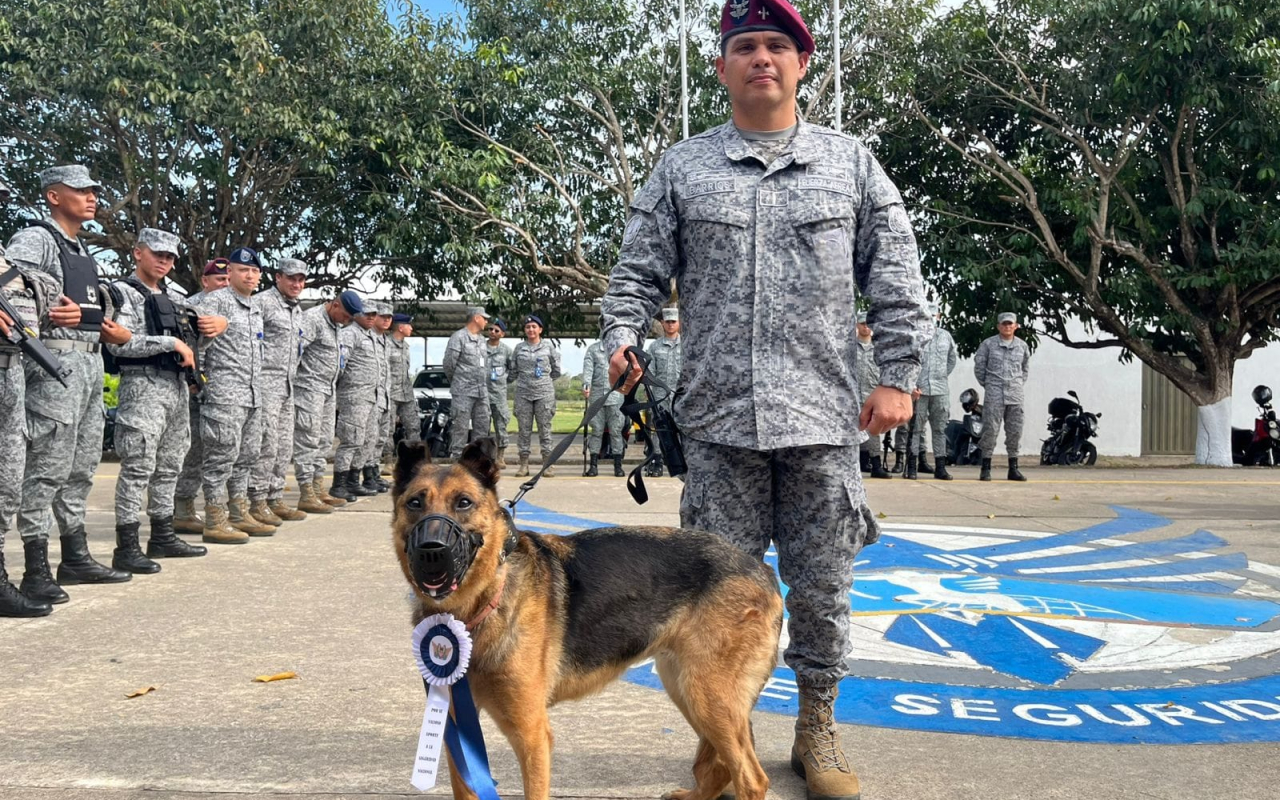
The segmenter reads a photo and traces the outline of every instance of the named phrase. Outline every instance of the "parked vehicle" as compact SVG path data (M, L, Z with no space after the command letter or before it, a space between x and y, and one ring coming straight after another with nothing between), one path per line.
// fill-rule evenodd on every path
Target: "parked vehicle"
M1237 464L1256 466L1280 466L1280 426L1277 422L1276 412L1272 406L1272 391L1268 386L1258 385L1253 389L1252 397L1260 409L1252 430L1233 428L1232 435L1233 462Z
M983 429L983 407L976 389L970 388L961 392L960 399L965 414L962 421L949 420L945 432L947 447L946 463L950 465L981 465L982 455L979 445Z
M1055 464L1068 466L1095 464L1097 459L1097 447L1088 440L1097 436L1099 413L1085 411L1080 404L1078 395L1073 389L1066 392L1072 399L1059 397L1052 400L1048 405L1049 418L1047 426L1050 435L1042 444L1041 465Z
M421 440L426 443L433 458L447 457L450 449L451 405L450 380L441 365L426 365L418 372L413 383L413 392L419 411Z

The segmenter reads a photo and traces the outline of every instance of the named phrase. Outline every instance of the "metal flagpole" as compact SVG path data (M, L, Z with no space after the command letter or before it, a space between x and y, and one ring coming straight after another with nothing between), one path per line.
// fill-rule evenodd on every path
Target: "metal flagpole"
M679 12L680 36L681 101L682 139L687 139L689 135L688 92L687 57L687 32L685 0L680 0Z
M842 99L841 76L841 25L840 4L839 0L831 0L832 11L833 39L834 98L833 120L835 130L842 131Z

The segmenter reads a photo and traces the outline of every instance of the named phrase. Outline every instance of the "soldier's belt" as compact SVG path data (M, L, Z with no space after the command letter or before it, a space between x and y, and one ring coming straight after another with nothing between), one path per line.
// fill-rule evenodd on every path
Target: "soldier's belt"
M121 375L130 374L161 375L167 375L179 379L183 378L182 370L176 369L168 369L154 366L132 365L121 365L119 368Z
M0 369L7 369L11 367L15 367L21 364L20 352L11 352L0 352Z
M60 351L79 351L96 354L100 351L100 344L79 341L75 340L55 339L56 340L45 340L44 343L49 350Z

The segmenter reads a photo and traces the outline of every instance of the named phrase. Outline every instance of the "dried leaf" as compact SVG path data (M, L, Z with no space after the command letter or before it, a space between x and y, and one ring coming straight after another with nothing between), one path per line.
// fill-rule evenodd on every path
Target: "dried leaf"
M153 686L147 686L126 694L125 697L129 699L140 697L155 691L157 687Z
M298 677L295 672L289 671L268 675L261 675L254 678L252 682L260 682L265 683L293 679Z
M1055 494L1052 499L1055 501L1060 501L1060 496Z
M877 519L886 519L887 515L886 514L882 512L878 512L876 515Z
M987 517L989 519L995 519L997 515L993 514L988 514Z
M1169 708L1175 708L1176 706L1175 702L1169 701L1164 706L1164 708L1168 709Z

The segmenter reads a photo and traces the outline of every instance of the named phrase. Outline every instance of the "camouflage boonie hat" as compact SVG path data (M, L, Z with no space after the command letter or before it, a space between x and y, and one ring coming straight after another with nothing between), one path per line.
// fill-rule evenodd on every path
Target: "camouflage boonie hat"
M176 234L153 228L142 228L137 235L136 244L157 253L167 253L177 257L179 253L180 240Z

